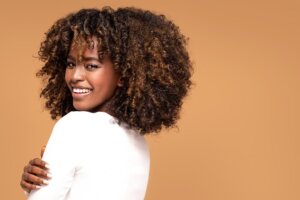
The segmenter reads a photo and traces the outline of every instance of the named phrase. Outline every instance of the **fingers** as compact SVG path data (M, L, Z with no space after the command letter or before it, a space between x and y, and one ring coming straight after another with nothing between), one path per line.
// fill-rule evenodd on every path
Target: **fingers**
M30 165L28 165L24 167L24 172L23 174L27 173L35 175L42 178L46 178L49 177L49 173L47 169L39 168L41 167Z
M40 188L41 185L46 185L48 184L48 180L52 177L51 176L48 170L49 170L48 164L44 161L39 158L35 158L35 159L30 160L28 164L24 167L23 172L21 179L20 185L25 191L29 192L32 190L34 190Z
M25 172L22 174L22 178L20 184L23 189L27 192L29 193L31 191L40 188L41 185L45 185L49 183L48 182L40 178L39 177L29 173Z
M23 180L21 180L20 185L22 188L24 190L28 193L30 193L30 191L34 190L39 188L40 186L35 185L31 183L27 182Z
M29 161L29 165L36 166L37 166L44 169L48 169L49 168L47 163L41 159L39 158L35 158Z
M39 177L29 173L24 172L22 176L22 180L28 183L30 183L35 186L47 185L48 183L48 182Z

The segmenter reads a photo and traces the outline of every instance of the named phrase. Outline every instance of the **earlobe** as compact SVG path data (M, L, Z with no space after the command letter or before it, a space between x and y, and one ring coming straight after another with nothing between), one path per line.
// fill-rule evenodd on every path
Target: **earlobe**
M121 77L120 77L117 83L117 84L118 87L122 87L123 85L123 81Z

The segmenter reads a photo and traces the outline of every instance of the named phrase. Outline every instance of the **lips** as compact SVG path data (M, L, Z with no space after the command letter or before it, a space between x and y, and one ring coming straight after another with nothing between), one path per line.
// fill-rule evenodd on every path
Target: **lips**
M72 90L72 96L74 100L80 100L89 95L92 91L92 89L88 88L76 87L72 87L71 92Z
M78 94L85 94L91 92L91 89L83 88L72 88L72 92Z

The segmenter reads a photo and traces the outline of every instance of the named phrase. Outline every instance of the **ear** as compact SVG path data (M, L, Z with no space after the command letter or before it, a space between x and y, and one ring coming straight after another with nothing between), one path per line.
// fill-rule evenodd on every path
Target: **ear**
M121 75L118 80L117 85L118 87L122 87L123 85L123 81L121 77Z

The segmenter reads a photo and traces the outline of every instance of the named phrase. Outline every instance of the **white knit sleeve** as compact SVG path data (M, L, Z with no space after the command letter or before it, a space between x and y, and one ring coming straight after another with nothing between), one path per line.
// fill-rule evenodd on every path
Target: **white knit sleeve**
M75 169L75 158L74 154L76 155L76 137L76 130L72 126L75 120L67 116L66 116L59 120L55 125L45 150L43 158L49 165L52 176L53 177L49 180L49 184L31 192L28 197L29 200L61 200L65 199L71 187L72 182L74 177Z

